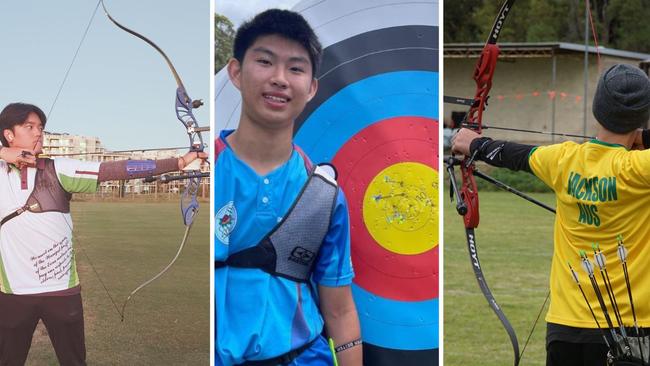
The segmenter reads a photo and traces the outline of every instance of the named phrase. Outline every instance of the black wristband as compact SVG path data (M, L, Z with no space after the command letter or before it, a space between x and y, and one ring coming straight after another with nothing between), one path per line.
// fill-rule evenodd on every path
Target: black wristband
M642 141L644 148L645 149L646 149L650 148L650 130L648 129L643 129L642 132Z
M482 152L481 149L486 146L486 144L490 141L492 141L492 139L488 137L480 137L473 140L470 145L470 155L474 154L475 151L478 150L478 153L477 157L480 157Z
M334 349L336 353L338 353L344 351L348 349L359 345L362 344L362 340L361 339L357 339L353 341L352 341L337 347Z

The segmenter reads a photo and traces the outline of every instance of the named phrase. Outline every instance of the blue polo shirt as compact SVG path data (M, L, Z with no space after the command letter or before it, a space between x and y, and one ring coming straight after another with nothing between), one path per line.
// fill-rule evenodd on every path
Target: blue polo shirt
M250 360L262 360L278 356L302 346L320 335L324 323L318 308L317 285L332 287L351 285L353 274L350 258L350 238L348 210L344 195L339 190L328 232L321 247L313 272L311 284L299 283L269 274L259 269L224 267L215 270L216 344L216 364L228 366ZM226 137L234 131L222 131L220 137L224 150L217 154L215 172L215 260L223 261L231 254L256 245L275 227L292 206L309 178L304 157L295 148L288 162L262 177L236 156L226 141Z

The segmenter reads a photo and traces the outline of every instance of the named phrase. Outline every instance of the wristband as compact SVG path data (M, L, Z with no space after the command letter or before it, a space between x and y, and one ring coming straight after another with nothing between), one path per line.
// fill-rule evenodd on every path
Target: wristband
M474 154L478 154L475 156L481 156L482 152L481 150L490 142L492 141L492 139L488 137L479 137L475 139L470 143L470 155Z
M357 339L353 341L352 341L337 347L334 349L336 353L338 353L354 347L362 344L362 340L361 339Z

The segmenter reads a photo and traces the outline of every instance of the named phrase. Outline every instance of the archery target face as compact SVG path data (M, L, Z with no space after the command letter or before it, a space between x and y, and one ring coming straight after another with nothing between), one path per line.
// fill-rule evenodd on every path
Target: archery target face
M339 172L339 183L346 195L350 210L352 242L352 256L355 269L355 283L374 294L390 299L405 301L418 301L437 298L437 283L432 263L437 263L438 222L437 197L437 145L438 133L436 120L422 117L395 117L369 124L339 148L333 161Z
M353 289L365 345L387 357L396 352L412 351L413 364L434 364L437 360L438 336L438 218L438 129L438 1L415 2L379 0L346 1L342 0L310 1L299 2L293 9L305 16L317 33L324 48L318 92L295 123L295 141L315 163L331 162L338 170L338 182L346 196L350 210L352 257L355 273ZM217 130L235 128L240 112L239 92L227 81L227 75L223 69L217 76L215 85L217 96L215 113Z

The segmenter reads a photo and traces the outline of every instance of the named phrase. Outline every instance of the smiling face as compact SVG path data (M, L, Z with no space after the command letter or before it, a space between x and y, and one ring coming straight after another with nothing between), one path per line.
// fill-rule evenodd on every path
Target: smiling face
M277 35L260 36L246 52L242 63L233 58L228 65L228 71L233 84L240 90L242 97L242 114L240 123L249 123L265 129L282 129L292 127L294 120L303 110L307 102L313 98L317 89L317 80L313 78L312 67L308 53L301 45L296 42Z
M3 135L8 142L10 147L16 147L30 150L34 149L37 154L42 151L43 125L41 120L36 113L32 112L28 114L28 115L26 120L21 124L17 124L10 129L3 130Z

